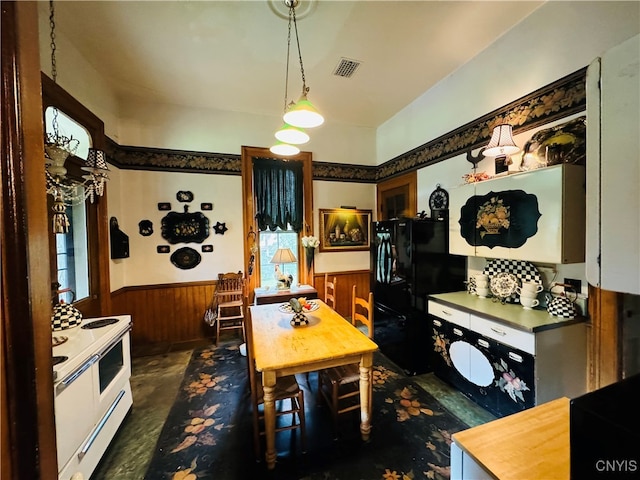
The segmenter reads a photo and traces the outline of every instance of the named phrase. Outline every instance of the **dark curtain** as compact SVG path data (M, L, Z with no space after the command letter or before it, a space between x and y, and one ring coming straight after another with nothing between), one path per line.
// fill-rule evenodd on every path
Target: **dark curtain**
M287 224L290 224L295 232L300 232L303 227L303 164L299 161L287 161L253 157L253 168L254 186L256 198L256 217L260 232L267 229L274 231L279 227L283 230L287 230Z

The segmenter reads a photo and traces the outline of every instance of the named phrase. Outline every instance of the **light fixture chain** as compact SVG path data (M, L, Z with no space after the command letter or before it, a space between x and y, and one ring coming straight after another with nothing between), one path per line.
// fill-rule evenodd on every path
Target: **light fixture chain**
M54 83L57 83L57 70L56 55L55 32L55 25L54 4L53 0L50 0L50 14L49 18L50 24L50 32L51 62L51 69L52 79ZM52 124L54 135L56 139L59 137L58 118L58 109L54 107L53 109Z
M306 82L303 63L302 57L297 26L295 11L295 7L291 6L290 10L292 13L293 18L293 22L295 30L296 40L299 58L303 88L302 87L303 94L307 94L308 90L306 86Z
M288 88L289 66L290 54L291 32L291 27L292 19L291 10L290 8L289 17L288 29L287 46L286 73L285 83L284 106L283 111L286 112L288 103Z

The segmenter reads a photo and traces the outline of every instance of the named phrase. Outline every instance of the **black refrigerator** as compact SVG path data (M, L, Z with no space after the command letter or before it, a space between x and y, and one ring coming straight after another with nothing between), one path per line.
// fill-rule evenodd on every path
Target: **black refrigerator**
M466 257L448 254L448 224L447 220L405 218L375 222L372 226L371 282L376 310L374 321L374 338L382 351L409 374L425 373L431 370L428 359L432 343L430 321L427 314L428 295L438 293L465 290Z

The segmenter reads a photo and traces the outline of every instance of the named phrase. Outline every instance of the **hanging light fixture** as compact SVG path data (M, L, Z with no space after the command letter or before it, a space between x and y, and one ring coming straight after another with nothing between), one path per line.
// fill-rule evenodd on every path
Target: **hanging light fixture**
M302 58L298 33L295 10L301 0L283 0L289 11L286 71L284 107L284 125L276 132L275 137L280 141L270 149L274 153L282 155L295 155L301 150L293 145L303 144L309 141L310 137L303 129L319 126L324 122L323 118L307 98L309 87L307 87ZM302 80L302 94L297 103L292 102L288 103L288 82L291 38L291 28L292 24L294 27ZM285 151L290 153L281 153Z
M69 233L70 223L66 213L66 206L78 204L88 199L93 203L95 196L103 196L105 183L108 179L108 167L105 152L90 147L85 164L80 168L88 173L81 178L84 180L77 180L67 176L67 170L64 165L68 157L76 152L80 142L71 136L68 137L60 133L58 118L59 113L57 107L52 107L52 131L45 134L45 162L47 193L54 197L53 212L53 233ZM56 46L55 39L55 14L53 0L50 0L50 27L51 65L52 81L57 84Z

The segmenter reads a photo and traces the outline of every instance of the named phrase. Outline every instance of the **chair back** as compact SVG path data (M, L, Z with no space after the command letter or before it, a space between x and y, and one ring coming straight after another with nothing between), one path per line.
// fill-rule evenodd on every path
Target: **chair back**
M245 296L246 284L244 276L242 272L235 273L231 272L229 273L222 273L218 275L218 281L217 281L215 293L219 301L222 300L223 302L243 300Z
M356 285L353 285L352 292L352 310L351 321L354 326L358 327L358 322L366 327L366 333L372 340L374 335L373 320L374 311L373 294L370 291L367 299L358 297L356 290Z
M336 291L337 279L334 275L332 281L329 281L328 273L325 273L324 286L324 302L333 309L336 310L337 306L336 295Z

